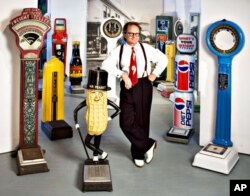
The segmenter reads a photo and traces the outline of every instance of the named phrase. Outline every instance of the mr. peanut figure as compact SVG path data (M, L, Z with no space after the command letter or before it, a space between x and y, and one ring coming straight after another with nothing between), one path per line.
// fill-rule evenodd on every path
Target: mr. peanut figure
M107 91L112 89L107 86L108 77L108 73L106 71L102 70L98 67L97 69L93 70L89 70L88 81L86 87L85 85L86 91L86 99L77 106L74 111L74 118L77 129L79 133L85 149L88 158L89 160L89 156L86 149L85 145L93 151L93 161L99 161L99 158L104 161L107 157L109 155L100 148L101 136L106 131L108 121L112 119L120 113L119 107L113 102L107 98ZM87 135L84 142L80 131L80 127L77 120L77 115L79 110L86 106L87 106L85 114L86 130L87 128ZM109 118L108 114L108 110L107 105L112 106L116 111ZM94 143L90 142L94 136Z

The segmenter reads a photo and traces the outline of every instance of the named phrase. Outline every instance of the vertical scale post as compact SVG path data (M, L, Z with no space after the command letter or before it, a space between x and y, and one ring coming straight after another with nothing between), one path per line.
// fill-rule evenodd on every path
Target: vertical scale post
M233 142L231 140L231 89L232 61L235 55L240 52L244 45L244 36L243 32L238 25L230 21L224 19L211 25L208 29L206 37L206 42L209 49L218 59L218 78L217 101L217 107L216 120L215 135L213 141L214 144L225 147L229 147L233 146Z
M64 18L56 18L54 21L54 32L52 36L52 55L55 56L61 60L64 64L64 74L66 78L67 76L66 72L66 68L67 46L67 42L68 38L67 31L66 19Z
M232 61L235 55L239 53L242 49L245 41L244 34L240 27L234 22L225 20L217 21L211 25L209 27L206 34L206 43L211 53L217 56L218 62L218 76L217 98L216 123L214 137L213 141L202 149L196 154L193 162L193 166L195 166L211 170L222 173L229 174L232 169L239 160L239 156L237 150L233 147L233 143L231 140L231 103Z
M194 96L193 94L195 86L195 62L194 53L197 48L197 39L194 35L188 34L179 34L176 40L177 53L175 57L174 82L174 87L175 91L173 95L174 108L173 109L173 125L167 133L166 136L166 140L176 142L183 143L187 144L189 141L194 131L193 125L194 111Z
M155 47L165 54L166 54L170 51L166 51L167 42L171 42L169 41L173 40L173 17L171 16L156 16L156 32L155 30L156 38L156 43ZM156 84L160 82L157 81L162 80L166 80L167 76L167 72L169 71L169 66L168 69L166 64L166 67L162 73L161 73L160 77L156 79L157 80L153 82ZM170 71L172 71L171 69Z
M43 75L43 80L42 103L41 127L49 139L53 140L69 138L73 137L73 130L64 119L64 65L62 61L58 58L52 55L52 58L47 61L44 66Z
M43 151L38 144L38 64L40 52L44 43L44 38L50 29L50 20L42 15L41 11L36 8L25 8L20 15L11 20L9 26L11 31L15 34L17 45L21 53L21 74L20 78L21 82L20 91L20 137L17 161L18 167L18 175L21 175L34 173L45 172L49 171L46 160L45 162Z
M176 43L173 41L167 41L166 44L165 49L165 53L168 59L167 71L166 76L166 81L173 83L174 83L174 60L176 53Z

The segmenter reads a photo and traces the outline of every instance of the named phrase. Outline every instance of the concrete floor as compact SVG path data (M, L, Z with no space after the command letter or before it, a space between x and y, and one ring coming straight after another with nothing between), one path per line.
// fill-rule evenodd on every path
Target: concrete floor
M78 104L84 99L83 95L73 95L68 92L68 86L65 86L65 121L73 127L73 138L51 141L39 128L39 143L42 148L46 150L45 158L48 164L50 171L45 173L39 173L21 176L17 176L17 171L16 158L12 158L10 153L0 154L0 195L3 196L66 196L72 195L77 196L82 194L96 196L112 195L119 196L150 196L154 195L161 196L229 196L229 185L231 179L250 179L250 159L249 155L240 154L240 159L229 175L214 172L192 166L193 159L195 155L201 148L198 144L199 136L199 113L195 113L195 119L194 124L195 132L188 144L183 144L171 142L167 142L165 138L166 133L172 125L173 116L172 113L172 105L170 101L160 95L160 92L154 89L154 96L151 117L151 136L157 140L158 144L153 161L142 168L136 168L131 159L130 152L130 144L123 134L119 127L118 121L118 117L110 121L107 129L102 138L101 146L109 155L108 159L110 164L113 188L113 192L100 191L102 192L82 192L82 176L83 162L87 158L78 133L74 128L73 111ZM84 128L84 120L79 119L83 135L85 135ZM79 111L79 116L83 116L83 111Z

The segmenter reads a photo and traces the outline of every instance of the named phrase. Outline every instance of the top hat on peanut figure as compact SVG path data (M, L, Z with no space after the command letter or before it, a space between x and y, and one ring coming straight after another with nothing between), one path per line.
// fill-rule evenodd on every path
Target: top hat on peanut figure
M95 70L91 69L89 71L88 76L88 80L86 85L83 85L83 87L87 89L98 90L102 90L106 91L111 90L111 88L107 86L108 78L108 73L104 70L100 69L100 67L97 67Z

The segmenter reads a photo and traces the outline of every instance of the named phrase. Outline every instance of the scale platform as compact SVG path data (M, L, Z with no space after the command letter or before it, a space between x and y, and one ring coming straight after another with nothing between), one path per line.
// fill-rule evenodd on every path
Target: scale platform
M63 120L58 120L54 121L46 122L41 122L41 127L44 132L48 137L49 139L54 140L60 139L71 138L73 137L73 130L71 126Z
M83 192L90 191L113 191L112 184L110 169L109 163L108 160L104 160L94 161L91 159L87 159L84 164L83 173L83 183L82 190Z
M230 172L236 164L238 162L239 158L238 152L232 147L224 147L212 144L208 144L208 145L204 147L195 155L194 160L192 164L194 166L206 169L225 174L229 174Z
M70 93L73 94L84 94L85 90L81 85L73 85L71 86L70 87Z
M23 148L19 150L18 149L17 156L18 174L19 175L33 174L35 173L48 172L49 170L47 164L47 162L44 157L44 153L42 149L39 147L35 147L37 148Z
M157 85L157 90L161 91L165 90L174 91L174 83L172 82L162 81L158 81L156 85Z
M178 129L173 127L167 132L166 136L166 140L168 141L180 143L187 144L189 141L194 131L192 130L194 129Z

